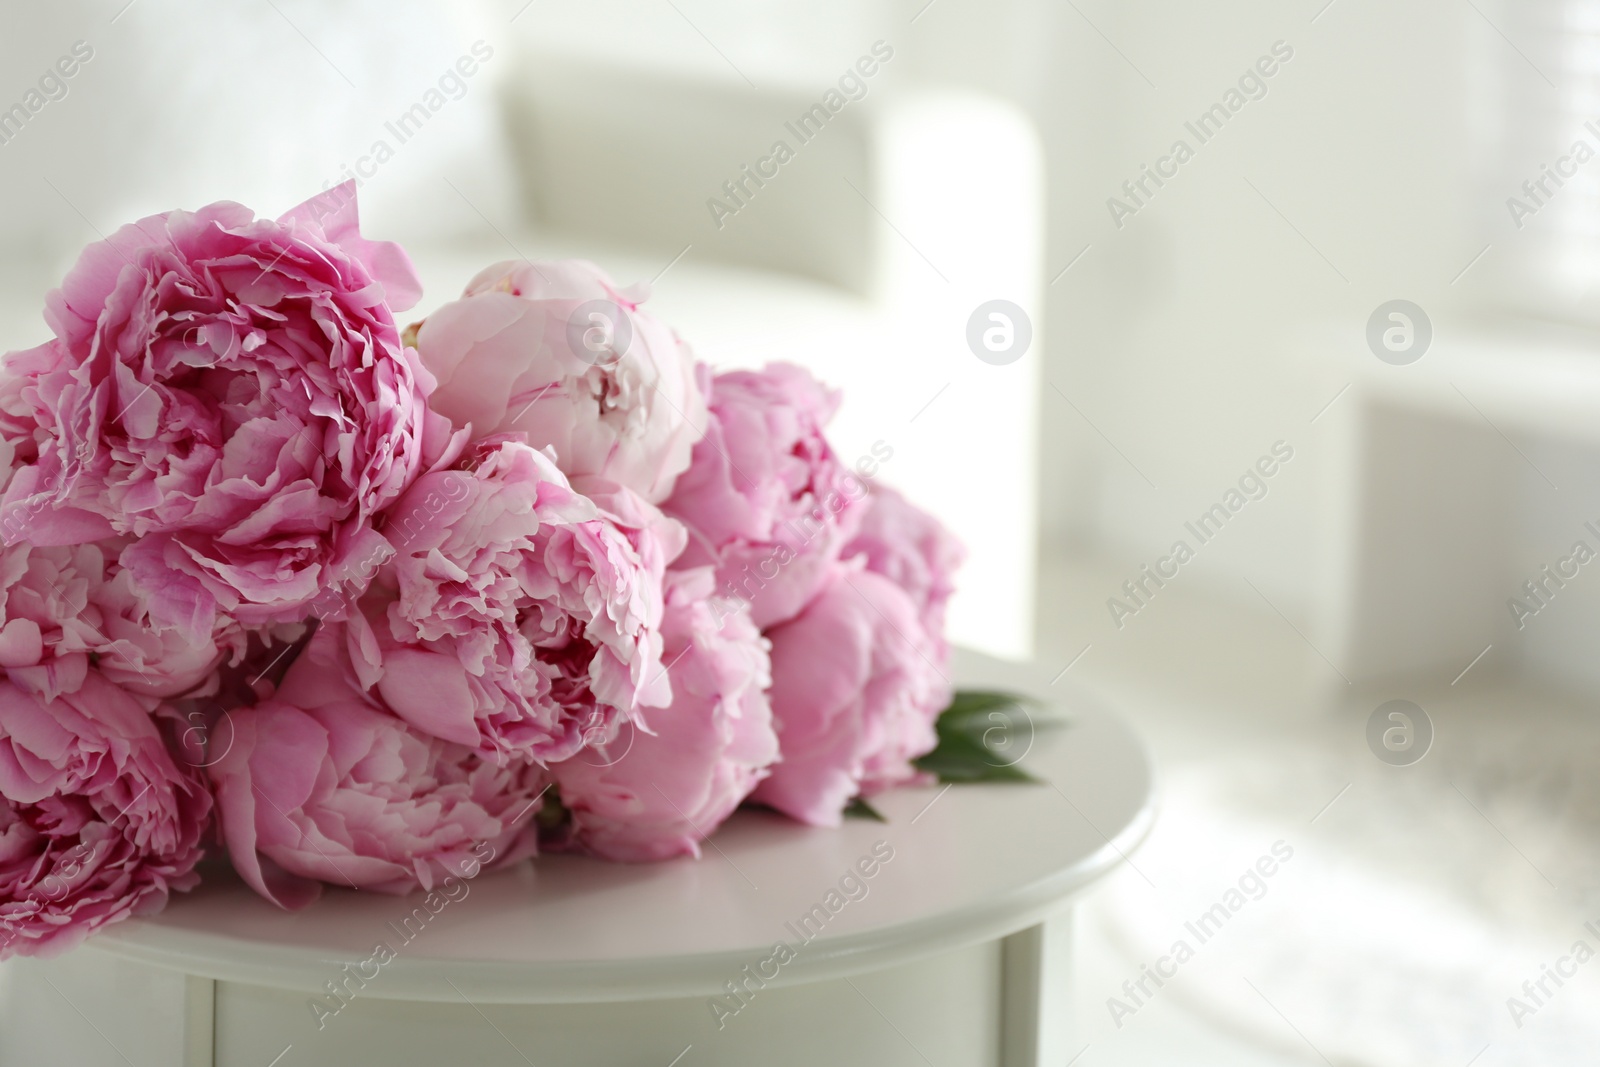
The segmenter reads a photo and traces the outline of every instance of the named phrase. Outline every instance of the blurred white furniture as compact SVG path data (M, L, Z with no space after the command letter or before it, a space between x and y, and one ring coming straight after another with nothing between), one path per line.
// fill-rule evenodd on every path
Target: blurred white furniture
M153 919L126 922L55 962L13 961L0 970L0 1063L44 1067L91 1067L126 1063L167 1067L305 1067L352 1064L535 1063L542 1067L637 1064L872 1064L887 1067L1058 1067L1078 1050L1067 1013L1071 896L1133 852L1153 822L1152 769L1144 746L1121 718L992 659L963 655L963 681L1052 694L1066 723L1034 732L1021 723L1012 743L1024 767L1054 784L907 788L874 799L888 822L853 819L837 830L811 829L762 813L740 812L713 838L702 859L634 866L563 856L476 878L405 943L398 928L423 901L334 891L304 913L281 913L223 874ZM396 959L351 980L381 941L397 949ZM329 982L340 984L347 1003L331 1016L310 1005L333 1005ZM745 1004L730 1015L729 982L743 986ZM772 964L779 940L797 949L791 961ZM869 878L857 874L864 856L879 860Z
M509 126L529 214L527 231L490 219L497 232L469 246L413 248L428 288L422 311L453 297L475 271L498 259L573 255L595 259L622 283L654 282L649 308L674 325L702 357L721 367L757 366L776 359L801 363L844 392L844 405L830 432L846 464L892 451L877 475L939 515L970 550L949 619L954 641L1019 660L1030 655L1036 562L1038 352L1041 344L1043 205L1041 156L1033 128L1014 108L980 96L898 87L893 59L868 80L866 97L846 104L802 144L794 126L833 86L827 83L753 89L737 82L534 53L510 82ZM1025 357L1001 367L982 362L967 345L968 320L980 303L1009 299L1032 317L1033 341ZM760 163L781 139L795 155L780 166ZM759 186L744 177L743 165L778 172ZM712 198L741 207L730 218L707 208ZM747 195L732 199L723 185L737 180Z
M1592 474L1575 480L1572 458L1600 447L1600 350L1580 335L1526 328L1439 336L1418 363L1394 367L1376 360L1349 330L1315 336L1308 346L1348 373L1351 388L1327 413L1335 429L1337 465L1328 478L1330 527L1318 623L1328 656L1355 686L1365 689L1420 683L1452 684L1467 671L1535 670L1558 685L1596 686L1591 626L1570 611L1586 601L1590 619L1600 587L1587 564L1557 585L1540 568L1568 555L1579 539L1600 553L1600 538L1583 524L1600 522ZM1513 597L1540 610L1521 627L1507 604ZM1529 580L1545 583L1547 612L1525 592Z

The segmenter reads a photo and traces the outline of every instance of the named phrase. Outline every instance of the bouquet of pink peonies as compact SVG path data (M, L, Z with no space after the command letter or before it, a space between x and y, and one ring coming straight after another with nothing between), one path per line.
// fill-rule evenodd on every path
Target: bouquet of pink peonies
M942 774L974 735L939 716L952 702L942 618L961 551L934 518L843 466L824 433L840 397L795 365L715 374L627 291L586 261L497 263L470 281L462 297L403 330L395 316L416 304L421 288L403 250L360 235L353 186L343 186L269 221L232 202L146 218L87 248L45 307L52 340L6 356L0 388L0 955L56 953L122 917L149 913L197 883L200 857L214 843L255 891L286 908L307 905L326 884L398 894L558 848L629 862L687 855L741 804L760 804L812 825L833 826L875 792Z

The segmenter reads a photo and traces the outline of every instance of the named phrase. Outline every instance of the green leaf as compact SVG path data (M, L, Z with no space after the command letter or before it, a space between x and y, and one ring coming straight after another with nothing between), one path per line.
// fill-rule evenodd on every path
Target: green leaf
M1030 749L1037 726L1026 708L1041 706L1036 699L988 689L957 691L952 701L936 722L937 747L914 763L919 769L936 775L941 782L1027 783L1040 781L1016 765Z
M848 818L863 818L885 823L889 820L861 797L857 795L843 811L843 815Z
M956 690L950 704L941 715L941 719L948 717L956 719L966 718L998 708L1009 706L1030 705L1036 707L1041 706L1041 702L1032 697L1000 691L984 690Z
M1039 779L1017 766L993 763L986 758L967 755L954 755L937 750L914 762L919 769L934 774L941 783L1039 783Z

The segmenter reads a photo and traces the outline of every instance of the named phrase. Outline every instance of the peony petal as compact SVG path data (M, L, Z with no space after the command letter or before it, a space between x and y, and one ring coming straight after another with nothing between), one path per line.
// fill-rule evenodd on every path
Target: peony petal
M372 274L384 287L384 296L393 311L403 312L415 306L422 296L422 286L410 258L398 244L368 240L360 234L356 184L353 179L324 192L291 209L280 218L280 222L298 222L319 227L328 240L345 248L352 256L365 262Z
M43 637L38 623L25 617L9 620L0 630L0 667L13 668L33 665L40 662L44 653Z
M384 672L377 689L393 711L419 730L445 740L473 747L480 743L479 730L472 712L474 703L466 673L456 658L418 649L395 649L384 657Z

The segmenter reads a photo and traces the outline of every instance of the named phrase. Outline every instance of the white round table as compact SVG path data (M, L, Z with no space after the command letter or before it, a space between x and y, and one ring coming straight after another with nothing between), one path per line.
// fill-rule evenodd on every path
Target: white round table
M1118 864L1144 838L1154 817L1152 767L1145 748L1124 720L1063 685L1041 688L1026 670L963 654L956 665L963 684L1000 685L1050 698L1021 765L1044 782L903 789L873 799L888 822L851 818L838 830L808 828L757 810L739 813L714 835L701 858L631 866L556 855L458 884L454 897L391 897L332 890L305 912L285 913L259 899L227 871L212 870L203 886L153 918L122 923L54 962L15 960L0 969L0 1063L38 1067L128 1064L144 1067L301 1067L359 1064L645 1065L659 1067L719 1064L1058 1065L1071 1056L1067 988L1071 896Z

